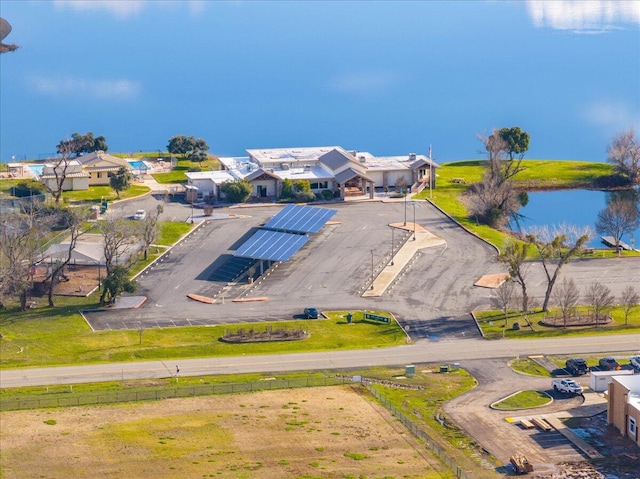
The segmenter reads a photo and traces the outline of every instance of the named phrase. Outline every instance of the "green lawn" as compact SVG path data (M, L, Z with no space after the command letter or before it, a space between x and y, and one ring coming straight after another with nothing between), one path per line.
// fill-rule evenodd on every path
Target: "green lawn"
M193 169L200 169L200 171L215 171L220 169L220 163L217 157L210 155L208 159L200 163L182 159L178 160L178 165L169 172L165 173L157 173L152 175L157 182L162 184L179 183L186 183L187 180L186 173Z
M427 188L415 197L429 199L467 229L499 248L503 246L504 242L511 237L507 233L498 231L485 225L477 224L468 214L461 197L470 184L481 181L483 172L483 160L469 160L444 164L437 171L436 188L430 192ZM597 177L613 173L612 165L602 163L557 161L551 160L525 160L521 165L525 168L514 179L517 187L524 189L547 189L584 188L590 186Z
M538 391L528 390L519 392L500 401L492 405L493 409L506 410L516 410L533 408L543 406L550 403L552 399L548 394Z
M526 374L534 376L548 377L552 377L551 373L546 369L541 366L530 358L519 358L510 362L510 367L514 370Z
M93 332L78 312L79 307L89 308L97 306L97 299L92 297L87 299L57 298L57 308L36 308L21 313L12 308L0 313L0 330L4 336L0 343L0 367L46 366L67 364L145 360L172 358L205 357L336 350L361 349L394 346L405 344L405 334L395 321L390 324L374 323L362 320L362 313L354 312L354 322L348 325L342 313L332 313L327 320L309 320L233 325L118 331ZM310 334L310 338L300 341L262 343L228 344L218 340L227 332L241 328L262 331L267 327L292 329L303 329Z
M476 311L475 316L486 339L499 339L504 337L512 339L523 338L530 339L536 337L555 337L571 335L591 335L637 333L640 329L640 308L636 308L629 317L625 325L624 314L620 308L614 308L609 313L613 319L611 323L594 327L583 327L567 328L546 326L540 323L545 318L545 313L538 311L524 316L518 312L510 312L505 328L504 312L500 311ZM552 316L561 314L552 308L548 314ZM513 328L514 323L518 323L520 327L519 331Z

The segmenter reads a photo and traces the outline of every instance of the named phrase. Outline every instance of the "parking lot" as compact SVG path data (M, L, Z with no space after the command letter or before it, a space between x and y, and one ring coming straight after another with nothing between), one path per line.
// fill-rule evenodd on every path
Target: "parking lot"
M338 214L289 261L277 264L262 278L253 284L229 284L248 263L233 256L234 251L282 207L274 205L221 209L214 219L206 220L155 265L138 278L138 294L149 298L139 309L88 313L86 317L95 330L215 324L253 321L289 320L300 316L305 307L311 306L323 310L375 309L391 311L415 339L427 338L436 342L477 335L478 331L469 314L474 309L492 308L493 290L472 286L483 275L504 272L504 266L497 262L495 249L462 229L426 201L394 202L373 201L331 204ZM398 228L393 236L389 223L412 222L415 208L415 222L445 240L446 244L421 250L413 258L381 297L361 297L371 280L390 260L392 241L396 247L403 241L411 241L410 233L402 235ZM639 258L592 259L575 261L564 267L563 273L573 278L583 291L594 279L603 282L617 295L626 285L640 283ZM541 297L546 285L542 268L535 263L529 270L529 293ZM191 208L183 204L167 204L163 219L184 221L191 215ZM216 298L215 304L199 303L186 298L189 293ZM158 199L150 196L144 200L146 209L153 208ZM262 301L232 302L238 298L266 298ZM127 206L133 213L139 206L133 203ZM197 222L203 213L196 210Z
M489 304L491 291L472 286L481 275L502 272L502 266L496 262L494 249L461 229L426 201L415 201L415 222L444 239L447 245L422 250L416 255L381 298L362 298L362 294L370 283L373 263L374 275L390 260L392 242L411 241L410 234L392 233L389 223L404 221L407 207L408 222L413 222L413 202L369 202L329 205L339 211L328 224L288 262L279 263L261 280L252 285L228 285L239 262L231 255L262 224L279 211L278 205L224 209L237 217L206 221L138 279L138 294L149 297L139 309L88 313L87 317L95 330L179 325L228 323L246 321L287 320L301 314L304 307L312 306L322 310L379 309L391 310L402 322L414 324L413 334L423 337L429 336L425 321L435 319L433 339L444 340L449 335L474 335L475 328L468 312L475 307ZM214 305L195 302L185 297L188 293L217 298ZM230 300L241 294L251 297L265 297L266 301L237 303Z

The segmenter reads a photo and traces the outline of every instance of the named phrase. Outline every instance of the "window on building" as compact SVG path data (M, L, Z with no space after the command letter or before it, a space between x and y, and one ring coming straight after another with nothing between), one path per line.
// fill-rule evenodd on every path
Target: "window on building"
M629 417L628 424L629 436L635 439L636 438L637 430L637 426L635 418L631 417Z
M312 190L323 189L327 189L328 187L328 182L326 181L322 182L316 182L310 183L310 187Z
M96 177L98 178L102 178L102 172L97 172Z

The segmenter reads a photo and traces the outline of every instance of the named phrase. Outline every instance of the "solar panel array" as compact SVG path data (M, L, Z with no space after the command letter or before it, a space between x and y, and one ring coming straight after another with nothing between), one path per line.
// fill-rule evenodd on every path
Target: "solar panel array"
M235 252L233 256L274 261L286 261L309 241L309 237L304 235L279 232L262 229L260 229Z
M317 233L337 211L323 208L295 205L290 204L273 217L263 228L259 230L235 252L234 256L254 259L274 261L287 261L310 240L306 233Z
M274 230L305 234L306 233L316 233L325 225L327 221L337 213L337 210L315 207L297 205L289 204L269 221L265 224L264 228Z

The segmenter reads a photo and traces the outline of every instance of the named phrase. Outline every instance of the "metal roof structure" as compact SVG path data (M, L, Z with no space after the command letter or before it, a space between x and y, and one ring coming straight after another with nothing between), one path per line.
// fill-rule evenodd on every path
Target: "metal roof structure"
M265 229L284 231L303 234L308 233L316 233L325 225L327 221L337 213L337 210L315 207L289 204L264 225Z
M272 231L264 229L259 229L251 238L241 245L239 249L234 254L235 257L241 257L264 260L277 261L286 261L309 241L309 237L304 235Z

